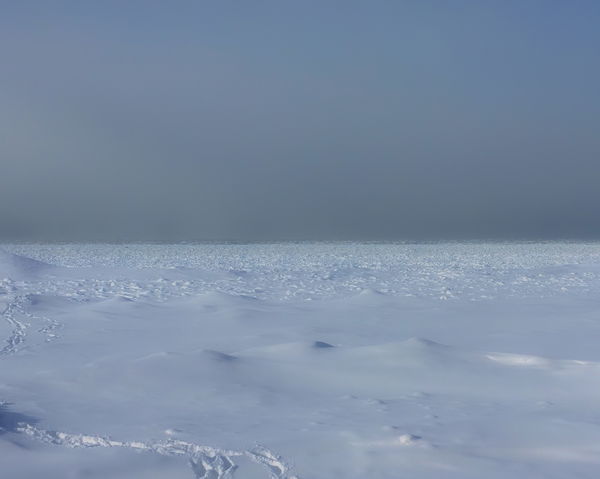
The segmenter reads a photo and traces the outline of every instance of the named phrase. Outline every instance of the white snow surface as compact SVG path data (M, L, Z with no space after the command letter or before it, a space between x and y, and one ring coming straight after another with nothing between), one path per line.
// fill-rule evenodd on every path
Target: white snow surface
M379 478L600 478L600 243L361 244L356 243L129 245L81 244L47 245L0 244L0 474L8 478L336 479Z

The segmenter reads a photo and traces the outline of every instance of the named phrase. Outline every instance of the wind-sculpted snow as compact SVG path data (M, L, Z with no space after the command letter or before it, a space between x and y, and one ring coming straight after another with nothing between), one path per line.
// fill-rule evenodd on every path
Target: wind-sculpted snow
M281 479L438 478L548 478L596 477L600 468L600 352L599 348L600 243L390 245L345 244L206 245L4 245L0 263L0 469L12 479L80 477L127 478Z
M49 264L26 257L8 252L0 248L0 278L5 278L9 277L15 279L34 279L43 274L49 273L54 267Z

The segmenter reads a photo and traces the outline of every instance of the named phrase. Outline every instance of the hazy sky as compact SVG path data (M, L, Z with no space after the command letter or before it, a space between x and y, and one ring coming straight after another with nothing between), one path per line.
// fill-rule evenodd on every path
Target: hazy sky
M7 239L187 240L200 239L425 239L467 237L600 237L600 2L593 0L285 1L18 1L0 1L0 237Z

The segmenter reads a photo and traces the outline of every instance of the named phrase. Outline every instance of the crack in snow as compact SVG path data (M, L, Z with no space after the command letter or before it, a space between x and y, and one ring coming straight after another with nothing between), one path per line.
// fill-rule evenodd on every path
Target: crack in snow
M290 468L282 458L264 447L258 446L253 449L240 451L216 448L173 439L153 442L129 441L117 441L106 437L90 435L76 434L45 430L29 424L21 423L15 430L29 436L36 440L50 444L73 448L112 447L118 447L141 451L147 451L166 456L187 456L191 468L195 475L196 479L232 479L238 467L232 458L239 457L244 457L255 463L264 467L268 472L270 479L300 479L291 473Z

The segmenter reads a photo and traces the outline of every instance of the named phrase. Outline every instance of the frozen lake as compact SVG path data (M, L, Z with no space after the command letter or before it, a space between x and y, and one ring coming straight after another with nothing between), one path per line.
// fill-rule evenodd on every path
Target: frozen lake
M0 470L9 478L272 478L276 479L519 478L597 478L600 469L600 243L468 243L422 244L287 243L277 244L104 245L0 245Z

